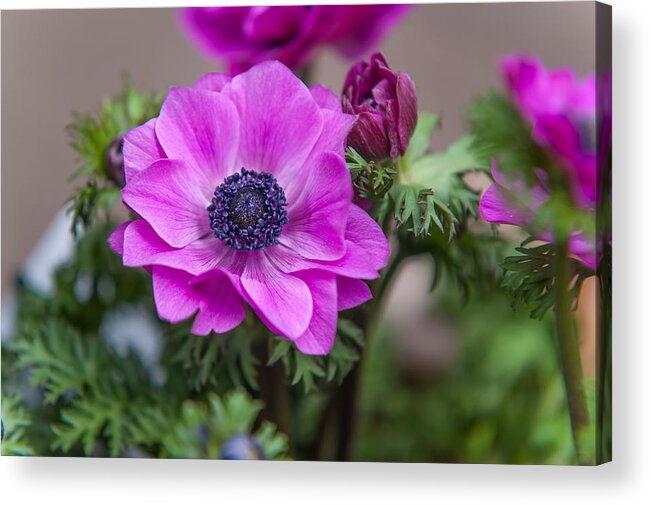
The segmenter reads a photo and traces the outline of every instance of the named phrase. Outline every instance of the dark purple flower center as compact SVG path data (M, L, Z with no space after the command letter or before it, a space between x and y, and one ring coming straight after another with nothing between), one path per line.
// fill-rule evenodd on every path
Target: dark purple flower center
M215 190L212 202L208 209L211 229L216 237L224 241L228 246L240 250L260 250L277 243L284 224L288 222L286 209L287 203L284 191L270 173L260 173L242 168L240 173L236 173L228 177Z

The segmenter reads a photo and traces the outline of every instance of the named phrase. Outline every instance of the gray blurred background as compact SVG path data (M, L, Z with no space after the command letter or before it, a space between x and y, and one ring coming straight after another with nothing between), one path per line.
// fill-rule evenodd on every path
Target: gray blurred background
M102 97L120 93L122 75L128 74L136 86L163 93L170 85L191 85L201 74L219 67L198 54L179 30L176 11L172 9L118 9L114 10L3 11L1 20L2 120L1 224L2 228L2 294L9 293L22 262L70 194L72 185L69 179L77 165L64 128L70 121L72 112L90 113L96 110ZM524 51L540 55L548 66L572 66L582 73L593 71L595 64L595 2L552 2L548 3L442 4L415 6L400 26L386 39L382 48L393 67L410 73L416 82L421 109L439 113L443 118L442 128L433 139L434 148L442 148L464 132L464 110L474 97L500 84L497 62L500 54ZM339 92L349 63L327 50L319 54L314 80Z

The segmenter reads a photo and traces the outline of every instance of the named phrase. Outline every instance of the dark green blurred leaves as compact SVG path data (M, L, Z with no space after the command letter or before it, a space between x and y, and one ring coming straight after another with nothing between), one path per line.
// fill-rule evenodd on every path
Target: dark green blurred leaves
M514 305L523 304L530 312L531 318L542 319L554 303L554 246L550 244L530 245L533 239L528 239L515 249L517 254L504 258L503 265L505 272L501 285L510 293ZM594 273L578 260L569 258L571 283L568 287L572 303L571 309L575 310L580 287L583 280Z
M387 461L534 464L575 464L572 438L550 320L536 321L521 312L513 313L505 295L497 289L484 296L475 296L466 304L460 304L456 289L440 290L441 297L432 326L441 319L454 326L456 334L456 347L447 365L426 382L415 386L407 382L405 368L410 366L400 359L398 342L401 337L400 328L394 336L387 326L371 339L372 344L368 350L364 381L365 388L359 444L356 459L364 461Z
M337 325L337 333L333 347L329 354L325 356L304 355L289 341L277 336L271 343L270 354L268 365L272 365L278 361L282 362L289 380L293 386L302 383L305 394L316 391L322 383L336 382L340 384L360 358L364 343L364 336L361 329L353 322L340 316Z

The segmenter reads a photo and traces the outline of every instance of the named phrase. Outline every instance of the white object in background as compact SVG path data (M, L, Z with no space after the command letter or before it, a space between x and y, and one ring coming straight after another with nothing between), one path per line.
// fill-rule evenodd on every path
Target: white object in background
M45 294L51 293L54 287L53 278L54 273L59 266L72 258L74 250L74 238L70 232L71 220L64 209L61 209L47 227L45 231L27 257L20 270L20 275L24 282L32 288ZM14 328L17 308L14 290L2 293L1 320L2 318L1 335L3 341L7 341L12 335Z
M66 213L65 209L60 209L28 256L22 267L21 275L24 281L32 288L46 294L50 294L53 289L53 274L58 267L73 256L74 248L74 239L70 231L71 219Z

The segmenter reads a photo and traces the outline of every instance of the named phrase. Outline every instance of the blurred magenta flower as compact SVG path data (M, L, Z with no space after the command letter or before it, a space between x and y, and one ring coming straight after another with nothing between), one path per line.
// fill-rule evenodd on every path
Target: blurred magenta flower
M527 227L535 218L540 208L549 198L549 190L547 186L547 174L541 170L535 170L536 184L529 186L522 176L518 177L501 173L494 162L491 169L494 182L482 196L479 209L482 217L487 222ZM570 236L569 245L569 251L589 267L595 270L597 263L597 257L595 244L579 232L575 232ZM548 242L553 242L553 235L549 230L537 233L536 238Z
M342 96L342 103L344 112L357 115L357 119L348 137L348 144L368 161L379 161L386 158L396 159L405 153L417 122L417 100L414 82L408 74L391 70L384 56L380 52L371 56L369 62L359 62L350 69L345 80Z
M333 46L348 59L358 58L375 48L390 29L402 19L408 9L409 5L323 5L319 6L296 6L187 8L181 10L181 23L189 37L207 56L222 61L232 74L241 73L257 63L267 60L278 60L293 69L300 69L310 62L318 48L325 45Z
M597 183L596 136L596 90L594 74L581 80L572 69L547 70L539 58L523 55L503 57L501 64L506 84L513 99L523 116L533 126L532 137L565 167L571 183L574 197L578 205L585 207L594 207L596 200Z
M336 94L320 86L309 88L280 62L264 62L235 77L214 73L205 75L191 88L171 88L158 117L127 133L123 147L126 181L122 194L124 203L140 218L123 224L109 237L112 248L122 256L124 265L150 270L158 315L173 324L195 316L191 332L197 335L226 332L238 326L245 317L247 304L274 333L293 341L304 354L324 354L330 351L336 332L337 312L366 302L371 296L368 286L361 279L374 279L385 265L389 254L388 242L379 226L352 201L352 181L343 157L345 140L355 117L343 113Z
M522 116L532 125L532 137L566 170L576 205L583 210L595 211L597 194L595 87L594 76L579 81L572 69L546 70L541 61L535 57L516 55L503 58L501 65L507 87ZM484 194L480 202L480 212L484 220L495 223L510 224L525 227L533 221L538 210L549 197L547 175L540 169L535 170L537 182L532 186L527 186L523 178L501 173L494 162L492 168L494 183ZM570 238L570 252L592 268L596 268L597 256L594 243L578 232L574 232ZM536 238L549 242L553 239L551 232L543 231Z

